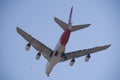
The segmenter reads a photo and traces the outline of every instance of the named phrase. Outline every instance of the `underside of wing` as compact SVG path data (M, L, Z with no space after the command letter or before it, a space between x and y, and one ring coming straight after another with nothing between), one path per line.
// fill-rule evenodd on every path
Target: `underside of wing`
M65 61L71 59L76 58L87 55L100 51L104 50L111 46L112 45L106 45L102 46L98 46L93 48L80 50L66 53L66 59L63 59L63 61Z
M24 31L18 27L16 28L18 33L26 40L30 43L28 44L31 45L37 50L42 53L43 56L49 61L50 61L51 57L50 55L53 53L53 50L52 50L46 46L42 43L40 42L36 39Z

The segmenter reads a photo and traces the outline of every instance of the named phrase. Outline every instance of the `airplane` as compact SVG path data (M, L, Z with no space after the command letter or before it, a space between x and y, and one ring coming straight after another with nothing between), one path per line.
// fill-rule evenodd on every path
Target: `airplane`
M61 20L56 17L54 17L55 22L61 27L64 31L61 36L54 50L51 49L33 37L29 34L24 31L18 27L16 27L17 32L26 40L27 40L28 44L27 44L25 49L28 51L32 45L38 52L36 56L36 60L40 60L39 59L41 55L41 53L44 57L44 58L48 60L48 62L46 68L46 74L48 77L54 67L57 63L66 61L71 60L70 62L70 66L74 66L73 65L75 62L75 58L80 58L78 57L86 56L85 59L86 62L88 62L91 56L91 54L99 51L104 50L110 47L111 45L97 46L92 48L86 49L70 52L65 53L66 45L68 42L71 32L74 32L81 29L86 28L90 26L90 24L74 25L73 26L71 22L72 16L73 7L72 5L70 12L68 23L68 24Z

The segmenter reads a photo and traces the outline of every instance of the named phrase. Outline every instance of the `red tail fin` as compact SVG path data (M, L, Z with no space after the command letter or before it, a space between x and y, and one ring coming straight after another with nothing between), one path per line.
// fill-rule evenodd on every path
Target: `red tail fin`
M68 25L72 24L71 23L72 15L73 7L72 5L69 17Z

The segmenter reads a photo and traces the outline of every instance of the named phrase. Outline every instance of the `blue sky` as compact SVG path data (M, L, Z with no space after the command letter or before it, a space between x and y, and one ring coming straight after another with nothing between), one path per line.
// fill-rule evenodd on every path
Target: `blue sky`
M88 0L90 1L82 0L68 0L70 1L60 0L59 1L53 0L49 1L45 0L1 0L0 3L0 35L1 39L0 44L1 44L0 49L0 80L55 80L119 80L120 78L119 73L120 75L120 61L119 59L120 55L119 46L120 40L119 36L120 32L119 33L120 27L119 29L120 18L119 13L120 15L120 1L118 0ZM55 46L59 38L63 31L59 26L55 23L53 18L56 16L66 22L68 21L69 12L72 5L74 7L73 12L73 18L72 20L73 24L83 24L90 23L91 25L90 27L76 32L72 33L68 44L67 45L66 52L89 48L102 45L108 44L112 44L112 45L109 49L91 55L91 60L87 63L85 62L83 57L76 59L76 64L72 67L69 66L69 61L62 63L57 64L52 72L49 77L46 76L45 71L47 60L45 60L43 56L41 57L39 61L35 61L35 56L37 52L32 46L30 50L31 51L26 52L24 48L27 43L16 31L16 26L18 26L27 32L46 45L52 49L54 49Z

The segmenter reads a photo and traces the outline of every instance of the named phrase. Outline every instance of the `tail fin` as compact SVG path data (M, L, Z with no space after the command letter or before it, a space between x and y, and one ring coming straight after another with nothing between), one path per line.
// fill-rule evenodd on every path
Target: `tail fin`
M68 23L69 27L71 25L72 15L73 7L72 5L69 17Z
M55 21L65 32L66 28L67 30L70 25L71 27L71 21L72 17L73 5L71 8L69 17L68 24L59 19L55 17L54 18Z
M70 12L68 23L68 24L61 20L56 17L54 17L55 22L65 31L66 30L70 27L72 27L72 31L71 29L72 32L75 31L85 28L91 25L89 24L77 25L72 25L74 26L70 25L73 23L71 23L72 17L73 7L72 5Z

